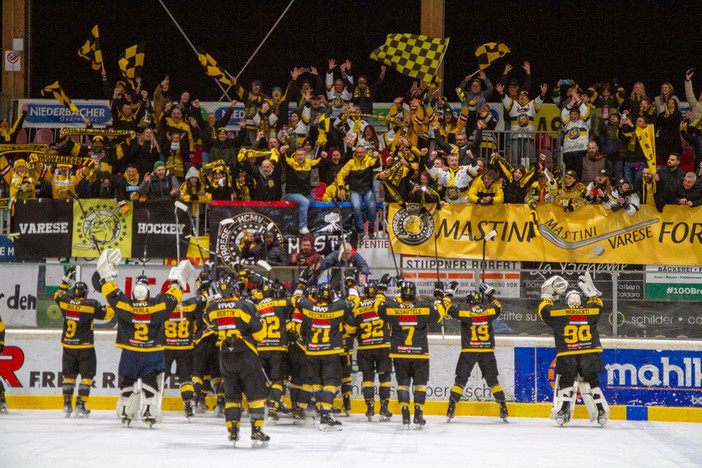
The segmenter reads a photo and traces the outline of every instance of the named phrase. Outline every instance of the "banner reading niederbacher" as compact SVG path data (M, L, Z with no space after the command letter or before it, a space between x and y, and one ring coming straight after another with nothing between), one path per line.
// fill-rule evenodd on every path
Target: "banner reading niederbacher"
M498 235L486 242L486 258L497 260L597 263L657 264L691 265L702 264L702 207L666 206L662 214L650 206L643 206L633 216L607 210L600 206L585 206L572 213L564 213L562 208L552 204L537 207L539 223L537 236L529 238L529 209L527 205L505 204L492 206L460 205L446 205L434 214L416 205L409 205L403 210L391 204L389 218L391 237L395 252L410 255L435 256L434 234L439 257L481 258L485 234L494 229Z

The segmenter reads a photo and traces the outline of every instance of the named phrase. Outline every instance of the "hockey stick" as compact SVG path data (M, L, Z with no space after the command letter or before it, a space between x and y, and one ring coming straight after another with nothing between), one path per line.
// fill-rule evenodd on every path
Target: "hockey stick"
M483 240L482 259L481 263L482 273L481 283L485 283L485 279L486 259L485 261L486 253L486 243L497 235L497 231L493 230L484 236ZM484 297L480 299L484 300Z
M208 268L205 262L204 258L203 249L200 244L198 233L196 232L194 220L190 211L186 205L176 200L175 204L177 208L181 210L186 212L191 223L191 236L185 236L190 238L194 237L199 253L200 257L203 267L203 271L207 274L209 274ZM190 245L190 242L187 243Z
M143 253L142 259L141 257L140 260L142 264L142 276L145 276L145 264L151 259L148 259L147 255L148 241L149 237L149 233L148 230L145 237ZM149 208L145 208L147 217L147 224L150 224L150 213L148 209Z
M339 261L343 260L344 264L342 268L342 273L341 286L343 297L346 298L347 296L346 290L345 281L347 270L348 258L347 258L345 245L346 243L344 230L343 225L343 219L340 207L334 196L332 198L332 202L334 206L336 211L339 219L340 235L340 244L341 250L339 253Z
M186 205L181 202L176 200L174 203L174 212L176 228L177 252L177 259L178 265L181 261L180 248L180 228L178 214L179 211L185 211L187 214L188 208Z

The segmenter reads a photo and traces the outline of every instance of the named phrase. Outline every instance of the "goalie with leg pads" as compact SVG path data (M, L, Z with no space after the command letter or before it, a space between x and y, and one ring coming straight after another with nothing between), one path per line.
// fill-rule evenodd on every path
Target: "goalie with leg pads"
M556 297L565 292L568 287L566 280L556 276L548 279L542 287L542 300L538 313L547 325L553 329L556 352L556 364L557 384L554 390L554 407L550 416L561 426L568 423L572 417L578 387L577 378L581 381L580 388L591 419L596 420L603 428L609 415L609 409L599 386L598 374L606 372L600 356L602 350L597 326L603 306L602 300L598 297L601 293L595 288L590 275L587 273L580 277L579 287L588 300L583 302L579 292L572 290L565 295L566 304L560 305L555 304Z
M117 266L121 258L118 249L106 249L99 258L97 270L93 277L93 284L99 287L107 302L114 310L118 320L116 347L122 349L118 371L119 385L121 396L118 405L118 417L128 425L139 414L150 427L159 419L160 405L157 396L160 392L158 377L165 369L163 324L176 308L182 297L182 290L187 284L192 267L182 264L172 268L169 277L172 282L168 290L154 297L150 295L147 281L140 281L140 288L135 288L134 297L130 297L120 290L113 280L117 273ZM140 379L142 386L137 386Z

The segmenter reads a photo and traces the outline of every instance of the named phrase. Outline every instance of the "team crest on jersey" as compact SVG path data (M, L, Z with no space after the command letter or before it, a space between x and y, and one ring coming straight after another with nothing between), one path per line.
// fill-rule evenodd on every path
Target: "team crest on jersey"
M407 245L418 245L423 243L430 239L434 233L435 225L433 215L421 205L417 204L407 204L406 207L401 209L396 212L392 220L393 231L398 240Z
M251 234L263 236L269 225L273 223L273 231L279 244L283 246L283 235L276 223L270 218L261 214L249 212L236 215L224 223L220 224L219 232L217 238L217 252L219 257L227 264L238 262L240 259L240 252L249 234Z
M117 204L112 205L104 204L96 204L86 208L85 212L81 212L78 221L74 237L77 241L73 248L84 248L89 249L94 247L95 241L101 249L112 248L119 248L121 243L128 237L130 226L128 226L127 220Z

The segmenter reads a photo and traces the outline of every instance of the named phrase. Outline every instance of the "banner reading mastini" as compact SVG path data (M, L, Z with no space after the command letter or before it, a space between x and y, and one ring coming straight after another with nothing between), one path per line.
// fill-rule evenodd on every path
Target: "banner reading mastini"
M529 238L530 209L526 205L508 204L491 206L461 205L446 205L436 212L425 210L421 206L408 204L405 209L391 204L389 216L391 235L395 252L404 254L446 257L482 258L484 243L486 258L495 260L599 263L702 265L702 207L666 206L662 213L649 206L642 206L633 216L607 210L600 206L587 205L571 213L564 213L562 207L552 204L537 206L538 221L537 236ZM485 237L492 230L496 230L497 236L484 242Z

